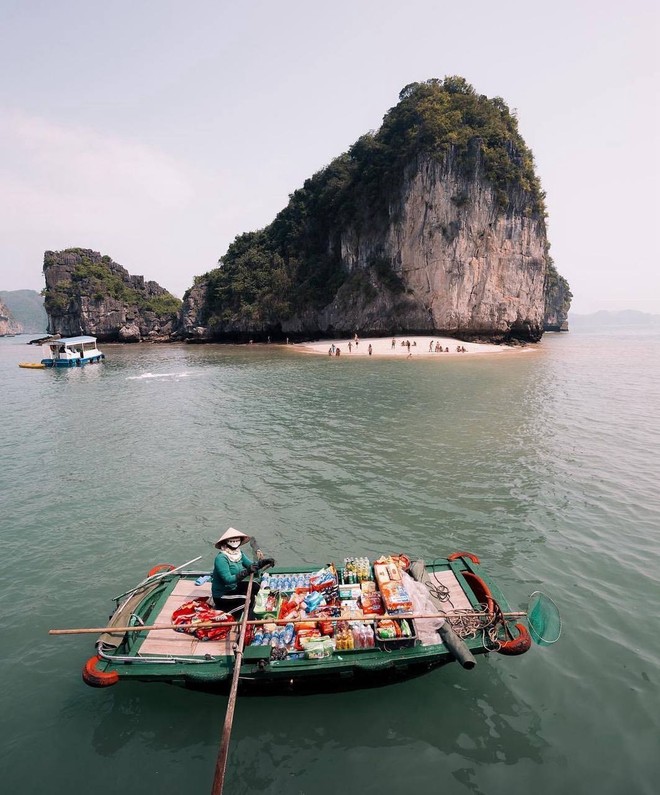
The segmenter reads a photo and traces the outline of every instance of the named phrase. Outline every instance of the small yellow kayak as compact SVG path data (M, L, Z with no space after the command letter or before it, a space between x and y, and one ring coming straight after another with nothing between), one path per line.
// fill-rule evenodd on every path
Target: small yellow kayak
M21 362L18 366L22 368L35 369L45 369L45 365L40 362Z

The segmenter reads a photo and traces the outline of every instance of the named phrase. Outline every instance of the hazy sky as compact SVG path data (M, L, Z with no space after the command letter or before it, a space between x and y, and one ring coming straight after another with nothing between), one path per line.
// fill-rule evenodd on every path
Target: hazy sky
M547 198L551 252L558 269L571 283L574 312L629 308L660 313L660 273L657 242L659 211L659 4L650 0L450 3L437 0L351 0L314 1L144 0L0 0L0 289L43 288L43 252L77 245L106 253L132 273L145 275L181 297L196 276L214 267L236 234L266 226L287 202L289 194L367 131L376 129L407 83L462 74L480 94L502 97L518 114L520 131L532 150Z

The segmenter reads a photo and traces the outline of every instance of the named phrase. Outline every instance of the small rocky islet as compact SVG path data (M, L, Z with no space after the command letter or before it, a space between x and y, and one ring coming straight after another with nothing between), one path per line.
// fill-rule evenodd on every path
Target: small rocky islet
M376 132L365 134L344 153L306 181L267 228L237 236L215 269L197 278L181 301L155 282L132 275L108 256L82 247L44 253L45 303L50 332L65 335L85 333L104 341L130 342L147 341L227 342L303 340L354 335L431 334L494 342L538 342L544 331L564 328L572 296L567 282L557 271L549 253L544 195L534 169L533 155L518 132L516 119L502 99L480 95L461 77L449 77L406 86Z

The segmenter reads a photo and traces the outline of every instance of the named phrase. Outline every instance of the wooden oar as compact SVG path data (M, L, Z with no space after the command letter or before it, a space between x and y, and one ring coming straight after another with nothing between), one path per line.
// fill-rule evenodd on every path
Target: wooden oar
M234 668L227 709L222 734L220 748L217 756L213 783L211 791L212 795L222 795L232 726L244 646L246 630L247 629L251 595L254 578L254 573L251 572L247 588L244 612L241 622L239 640L235 651Z
M351 622L371 622L375 620L392 619L424 619L483 616L487 616L492 614L485 611L472 611L467 610L442 613L430 613L391 615L372 615L353 618L345 617L311 617L300 619L257 619L244 621L246 625L262 625L268 623L272 623L280 625L306 623L310 621L330 621L334 623L342 621ZM216 622L208 621L188 624L170 624L152 625L85 628L57 629L48 630L50 635L98 634L104 633L131 632L143 632L174 629L228 627L237 626L236 622L220 621ZM525 617L527 613L523 611L510 611L501 613L504 617L509 618Z

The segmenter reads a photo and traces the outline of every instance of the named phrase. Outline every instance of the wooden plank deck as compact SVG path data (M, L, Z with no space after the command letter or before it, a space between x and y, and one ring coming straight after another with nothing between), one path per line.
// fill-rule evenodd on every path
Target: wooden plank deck
M450 612L454 610L472 609L472 605L467 597L454 573L450 570L445 570L426 575L425 583L432 586L437 584L437 580L443 586L448 589L449 597L447 601L439 601L432 597L433 601L441 612Z
M471 609L471 605L456 576L452 570L440 570L430 574L425 570L421 583L426 587L425 598L415 605L415 612L428 613L440 613L463 609ZM415 624L418 640L422 646L429 646L442 645L442 640L437 631L443 619L416 619ZM436 589L443 594L445 598L441 599L433 593ZM414 584L419 587L418 583Z
M209 655L216 656L226 656L232 654L232 646L238 639L238 628L233 628L226 640L200 641L191 635L173 630L161 630L147 633L147 637L139 649L139 656L150 655L201 656ZM172 613L184 603L193 599L212 595L209 582L197 587L191 580L179 580L157 616L153 619L153 624L167 624L172 623Z

